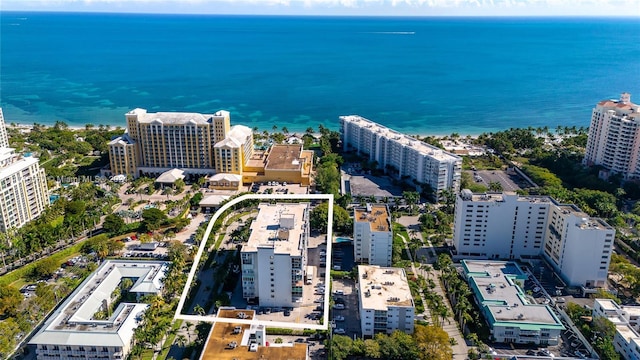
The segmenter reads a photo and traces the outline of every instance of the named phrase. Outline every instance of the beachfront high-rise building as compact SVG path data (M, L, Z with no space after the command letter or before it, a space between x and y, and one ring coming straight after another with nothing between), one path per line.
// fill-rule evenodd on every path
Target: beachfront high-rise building
M396 330L411 334L414 330L414 323L415 307L405 271L401 268L358 265L358 280L359 311L361 323L362 336L372 337L376 332L389 334Z
M588 166L595 165L600 165L613 173L620 174L626 179L640 178L640 144L637 140L640 136L640 109L639 105L632 103L630 93L622 93L619 100L604 100L598 103L593 110L586 149L583 163Z
M10 229L20 227L39 216L49 203L46 176L44 171L40 166L37 158L27 155L17 154L13 148L8 147L8 138L4 124L2 109L0 109L0 231L5 232Z
M0 148L8 148L9 144L8 137L5 125L4 117L3 115L2 108L0 108Z
M253 134L251 129L242 125L234 125L227 134L225 138L214 145L215 168L218 173L226 173L242 175L244 167L251 157L253 153Z
M434 192L439 193L444 190L458 191L460 183L462 162L461 156L450 153L431 145L395 131L357 115L340 116L343 147L345 151L353 150L368 155L370 161L377 163L378 168L383 169L399 179L405 177L430 186Z
M246 136L247 128L243 126L231 128L230 123L230 114L226 111L219 111L214 114L168 112L148 113L147 110L137 108L126 114L127 128L125 135L112 140L109 144L109 156L112 175L130 175L136 177L144 174L157 175L175 168L181 169L188 175L209 175L217 171L214 146L227 138L231 134L242 141L240 148L240 160L248 156L243 153L253 149L253 135ZM224 163L224 169L228 168Z
M590 217L574 205L561 204L549 196L521 196L511 193L474 194L465 188L457 197L455 210L453 243L458 257L484 259L511 259L516 260L543 256L566 283L571 286L602 287L606 285L607 273L611 255L615 230L602 220Z
M354 208L354 226L353 230L354 246L354 256L356 262L361 262L372 265L386 266L390 266L392 262L392 253L393 235L392 231L389 211L385 204L369 204L364 208Z
M309 233L308 217L309 213L309 203L291 204L269 204L265 203L258 206L259 212L256 219L251 223L249 239L241 251L241 266L243 297L249 300L257 300L261 306L278 307L298 307L302 305L303 297L303 286L307 261L307 249Z

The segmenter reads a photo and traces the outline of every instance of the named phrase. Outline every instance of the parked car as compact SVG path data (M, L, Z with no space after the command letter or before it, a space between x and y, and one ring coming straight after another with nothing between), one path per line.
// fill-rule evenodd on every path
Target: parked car
M335 328L334 330L334 334L344 334L346 333L345 329L341 328Z
M341 310L345 309L345 305L343 304L336 304L332 307L337 310Z
M345 317L341 315L338 315L334 317L334 321L341 322L341 321L345 321Z

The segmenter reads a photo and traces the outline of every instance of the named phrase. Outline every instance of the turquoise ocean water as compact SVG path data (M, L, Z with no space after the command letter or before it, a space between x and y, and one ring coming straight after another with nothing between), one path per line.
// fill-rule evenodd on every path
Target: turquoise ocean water
M88 123L124 126L124 113L138 106L153 111L213 112L222 108L232 111L232 122L270 130L274 124L296 132L320 124L337 129L339 115L359 114L403 132L426 134L474 134L514 127L588 126L592 107L600 99L617 98L622 91L632 92L632 100L640 101L640 23L639 19L557 18L381 18L213 16L40 13L1 12L0 17L0 102L7 122L50 124L59 119L78 126Z

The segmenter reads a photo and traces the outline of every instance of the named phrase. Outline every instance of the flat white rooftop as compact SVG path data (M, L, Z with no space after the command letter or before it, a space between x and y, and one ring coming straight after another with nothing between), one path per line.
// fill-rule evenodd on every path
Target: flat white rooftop
M628 342L630 342L635 339L640 341L640 335L634 331L632 327L628 324L616 324L616 330L620 335L623 338Z
M346 116L340 116L340 119L346 122L354 123L361 127L367 128L371 131L376 133L384 137L406 146L415 150L422 155L427 155L435 159L443 161L453 161L462 160L459 156L443 150L439 148L416 139L410 136L401 133L362 117L358 115L350 115Z
M358 281L360 301L363 309L381 310L385 311L390 307L414 307L413 300L405 272L403 268L382 267L370 265L358 265Z
M301 256L302 252L300 244L301 237L303 236L306 224L305 213L309 206L308 203L291 204L287 203L279 203L275 204L263 203L258 206L259 212L256 219L252 223L250 228L251 232L247 244L243 247L242 252L255 252L260 247L272 247L275 254L288 254L292 256Z
M110 301L112 293L124 278L129 278L135 281L129 292L148 294L159 293L162 287L162 281L168 266L168 262L160 261L143 261L107 260L79 286L45 322L42 328L29 343L38 344L108 346L122 346L129 342L137 325L137 318L147 309L148 304L128 303L121 303L114 311L110 318L103 320L93 320L95 313L99 311L105 301Z
M610 299L602 299L598 298L600 299L595 299L595 301L596 305L600 305L605 311L616 311L620 309L620 308L617 303Z

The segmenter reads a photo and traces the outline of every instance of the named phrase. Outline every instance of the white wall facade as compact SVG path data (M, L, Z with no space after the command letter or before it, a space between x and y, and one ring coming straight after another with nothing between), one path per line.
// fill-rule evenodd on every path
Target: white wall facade
M578 212L577 208L573 206L573 211L567 210L567 206L560 206L553 204L550 209L549 218L549 230L546 232L544 250L545 257L548 261L566 282L570 286L602 287L606 285L608 271L614 240L615 230L601 220L588 218L584 213Z
M599 102L593 110L586 149L583 163L587 165L601 165L615 173L621 174L626 178L638 178L640 174L640 143L637 139L640 135L640 108L630 101L630 94L624 92L618 101L614 100L607 100Z
M241 267L243 294L244 299L258 299L260 306L279 307L298 307L302 305L305 271L307 263L307 245L309 233L308 216L308 204L260 204L258 217L252 222L250 238L241 251Z
M354 249L356 262L365 262L372 265L387 266L391 266L392 256L392 246L393 238L392 231L372 231L369 223L354 221Z
M461 157L445 151L403 134L397 132L359 116L340 116L343 146L346 151L353 150L369 155L369 161L376 161L379 168L387 170L398 178L406 176L421 183L429 184L436 193L445 190L459 190L462 162Z
M14 158L12 164L4 168L0 169L0 231L6 231L12 228L18 228L30 221L38 217L49 203L46 176L44 170L40 167L36 158L29 157L20 159Z
M354 249L354 256L356 263L362 262L372 265L387 266L391 266L392 260L392 255L393 235L389 211L386 205L382 204L376 204L372 205L367 205L367 208L354 208L354 225L353 229Z
M8 136L6 131L4 118L2 108L0 108L0 148L8 148L9 146Z
M37 360L79 360L102 359L124 359L123 354L128 353L128 346L126 350L121 346L87 346L65 345L57 345L37 344L36 348Z
M608 299L595 299L592 313L593 317L603 317L608 318L611 322L615 324L616 330L613 341L615 350L626 360L640 360L640 338L638 320L640 313L640 306L621 306L617 304L612 300Z
M455 209L453 241L459 256L495 259L516 259L537 256L541 253L546 224L549 201L544 198L538 198L530 197L528 201L515 194L494 194L467 196L460 192L457 197Z
M518 259L543 255L569 286L603 287L606 283L615 232L607 223L600 219L591 218L574 205L560 204L550 197L520 196L513 194L474 194L465 189L457 196L455 212L453 241L458 257L484 259Z

